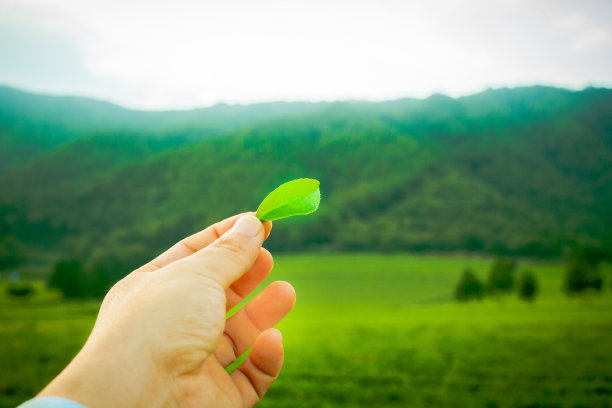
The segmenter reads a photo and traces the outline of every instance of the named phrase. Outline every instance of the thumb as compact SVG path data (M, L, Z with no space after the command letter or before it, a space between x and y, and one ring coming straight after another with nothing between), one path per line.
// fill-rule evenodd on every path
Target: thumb
M248 271L258 257L264 238L265 233L263 225L255 216L248 214L238 219L234 226L210 245L188 257L184 258L185 264L194 269L197 273L217 282L226 289L235 281Z

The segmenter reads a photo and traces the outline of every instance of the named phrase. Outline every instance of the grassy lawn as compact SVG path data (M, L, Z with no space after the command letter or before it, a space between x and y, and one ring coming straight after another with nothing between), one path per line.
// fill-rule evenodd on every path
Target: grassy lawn
M278 256L270 280L287 280L295 286L298 296L295 311L279 326L284 335L286 355L283 373L260 407L376 407L380 406L449 407L611 407L612 401L612 297L609 280L603 295L586 299L567 299L561 292L563 268L558 263L520 263L535 271L540 283L541 295L533 306L523 303L512 296L502 303L491 300L468 304L457 304L451 301L452 290L464 268L471 267L480 277L485 275L492 260L459 256L365 255L317 255ZM28 304L0 302L0 408L12 407L35 393L66 364L83 343L94 322L98 304L92 303L60 303L51 298Z

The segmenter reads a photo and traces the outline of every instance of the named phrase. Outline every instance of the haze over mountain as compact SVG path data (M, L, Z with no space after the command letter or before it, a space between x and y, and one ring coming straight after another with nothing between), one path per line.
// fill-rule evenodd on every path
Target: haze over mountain
M221 104L208 108L179 111L142 111L125 109L111 103L80 97L62 97L32 94L7 87L0 86L0 146L4 152L0 170L23 163L30 159L63 143L98 134L113 135L138 135L146 134L147 139L153 141L164 140L163 146L174 146L226 132L256 121L289 114L295 111L302 112L312 108L312 104L304 103L266 103L243 106L239 105L232 106Z
M299 177L319 178L323 197L320 211L313 216L278 222L267 246L278 251L324 250L345 251L473 251L556 257L575 244L589 244L610 247L612 236L612 90L590 88L580 91L540 87L491 90L456 100L439 94L423 100L405 99L385 102L277 103L240 106L221 105L188 111L148 112L127 110L101 101L35 95L0 87L0 142L1 152L0 253L5 266L18 263L6 255L13 247L28 263L45 265L61 256L77 257L93 263L110 257L130 266L149 258L179 238L236 212L254 210L267 192L282 182Z

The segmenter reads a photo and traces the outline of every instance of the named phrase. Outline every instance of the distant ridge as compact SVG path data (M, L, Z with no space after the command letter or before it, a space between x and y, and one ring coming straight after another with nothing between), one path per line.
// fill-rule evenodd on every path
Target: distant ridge
M298 112L305 112L314 109L314 104L303 102L281 103L266 103L250 105L227 105L221 104L210 107L186 110L153 111L131 110L105 101L83 97L34 94L0 85L0 146L5 152L5 160L0 165L0 172L16 165L23 163L52 148L66 142L100 133L133 132L145 132L154 136L171 137L179 136L191 141L228 131L253 122ZM172 135L163 132L172 131Z

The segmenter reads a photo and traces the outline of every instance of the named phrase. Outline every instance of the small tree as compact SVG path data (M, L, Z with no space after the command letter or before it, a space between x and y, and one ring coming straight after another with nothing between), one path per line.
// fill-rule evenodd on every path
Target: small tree
M473 300L481 300L484 295L484 285L480 279L474 274L472 270L466 269L463 274L460 280L457 284L454 295L456 300L461 302L465 302Z
M514 259L499 257L497 257L490 270L487 283L487 289L489 293L495 296L500 296L512 292L514 285L514 276L516 268L516 262Z
M49 286L61 290L66 298L82 298L87 297L88 293L87 281L81 261L76 260L63 260L65 261L60 261L55 265L54 270L49 279Z
M603 285L603 278L598 267L603 258L603 254L600 250L592 248L586 248L582 247L575 250L569 257L567 261L567 266L564 284L564 290L569 296L591 291L600 292Z
M570 265L567 270L564 283L564 289L567 295L570 296L580 294L589 291L600 292L603 285L603 280L599 271L596 267L580 264Z
M527 302L533 302L537 296L539 292L539 285L536 276L531 270L523 271L519 277L518 282L519 297L523 300Z
M95 263L91 270L89 278L89 291L92 296L96 298L100 298L104 297L109 289L116 280L117 270L120 270L117 263L112 261L103 261Z
M13 267L18 265L23 262L24 257L22 244L12 235L8 235L0 240L0 269Z

